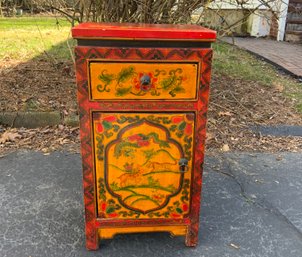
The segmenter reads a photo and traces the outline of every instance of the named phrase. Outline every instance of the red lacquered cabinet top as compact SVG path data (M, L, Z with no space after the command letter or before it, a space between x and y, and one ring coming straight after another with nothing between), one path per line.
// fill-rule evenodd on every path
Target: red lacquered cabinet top
M72 36L75 38L95 38L99 39L144 40L175 40L202 41L211 42L215 41L216 37L216 32L212 30L202 27L198 25L181 25L159 24L145 24L123 23L82 23L72 29Z

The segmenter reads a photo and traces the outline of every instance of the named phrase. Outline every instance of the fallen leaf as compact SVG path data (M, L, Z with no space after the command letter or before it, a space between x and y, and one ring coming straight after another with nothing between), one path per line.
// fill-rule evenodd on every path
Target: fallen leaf
M207 132L206 137L207 140L210 140L215 138L214 134L210 132Z
M280 155L278 155L276 158L277 161L280 161L284 158Z
M238 250L239 249L241 248L237 245L232 243L230 243L230 246Z
M70 140L65 138L59 138L58 140L61 145L66 144L70 142Z
M223 145L221 150L224 152L228 152L230 149L228 145L229 144L225 144Z
M282 84L278 83L274 83L273 85L276 91L280 92L280 93L284 91L284 86Z
M208 123L216 124L218 122L214 119L210 118L208 119Z
M60 124L58 126L59 130L63 130L64 129L64 125Z
M251 194L250 197L254 199L257 199L257 196L255 194Z
M6 131L1 135L0 140L0 144L4 144L4 143L9 141L13 142L17 141L15 140L22 137L20 134L12 132Z
M47 129L43 129L40 133L47 133L51 132L51 129L49 128L45 128Z
M232 117L230 120L229 124L233 125L231 124L237 119Z
M71 128L70 131L72 133L80 128L78 127L73 127L75 128Z
M67 74L70 74L71 72L71 68L68 66L64 66L66 67L63 67L62 71Z
M230 112L228 111L226 112L219 112L218 115L221 116L230 116L234 115Z

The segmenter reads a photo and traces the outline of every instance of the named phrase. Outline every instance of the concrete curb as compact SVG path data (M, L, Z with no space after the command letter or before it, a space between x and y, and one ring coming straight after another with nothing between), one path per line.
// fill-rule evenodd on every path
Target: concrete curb
M254 126L250 127L252 131L257 132L255 133L260 133L263 135L282 136L291 136L302 137L302 126L292 125L274 125L270 126L266 125L256 125L258 126Z
M0 125L15 127L34 128L48 126L52 126L62 124L71 126L76 127L79 123L79 117L75 115L74 116L70 116L63 118L59 111L54 111L50 112L4 112L0 113Z

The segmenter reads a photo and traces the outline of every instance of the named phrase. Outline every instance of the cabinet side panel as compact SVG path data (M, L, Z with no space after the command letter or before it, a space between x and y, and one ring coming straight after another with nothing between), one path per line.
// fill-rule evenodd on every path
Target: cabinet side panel
M98 249L98 238L97 231L95 225L96 214L95 205L95 186L93 167L93 160L91 138L91 126L88 103L88 95L87 72L86 58L85 57L86 52L84 50L83 52L76 48L76 75L78 91L77 92L79 108L80 124L81 150L82 158L83 180L84 199L85 211L85 223L86 245L87 249L92 250Z
M194 159L195 157L194 165L195 169L193 174L192 183L192 191L191 206L192 210L191 215L191 223L188 229L186 240L186 246L193 246L197 245L198 241L199 224L200 206L201 200L202 178L204 158L205 143L206 135L206 128L207 114L209 94L209 90L211 74L212 49L207 49L200 52L201 64L201 82L199 92L198 110L196 127L195 140L195 152Z

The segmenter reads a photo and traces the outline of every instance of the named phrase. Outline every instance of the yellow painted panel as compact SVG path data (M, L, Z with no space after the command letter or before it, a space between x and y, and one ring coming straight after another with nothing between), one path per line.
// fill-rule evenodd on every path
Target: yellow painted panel
M186 99L196 99L196 95L198 78L198 63L177 62L179 63L167 62L118 62L92 61L89 63L90 75L90 92L92 100L106 99L104 100L115 99L144 99L142 100L150 99L154 100L165 99L175 100Z
M184 226L166 226L138 227L126 227L128 228L116 227L98 229L99 238L104 239L109 239L113 238L116 234L135 233L148 232L169 232L174 236L181 236L186 235L187 231L187 226L182 225Z
M97 201L98 205L98 217L103 218L182 218L190 212L190 181L191 180L194 127L195 113L164 114L142 113L94 113L93 118L95 164L98 193ZM188 160L188 170L184 173L180 172L179 161L182 157Z

